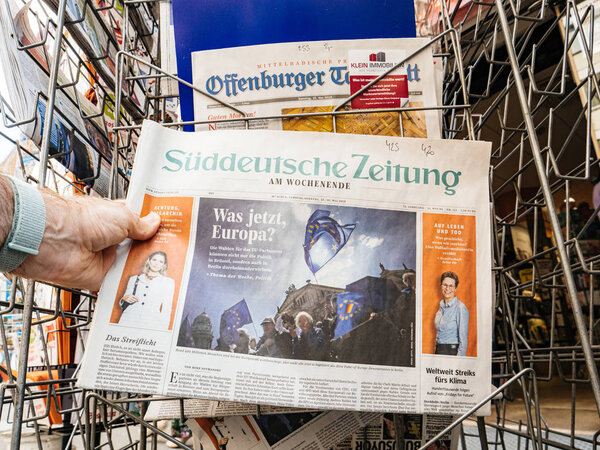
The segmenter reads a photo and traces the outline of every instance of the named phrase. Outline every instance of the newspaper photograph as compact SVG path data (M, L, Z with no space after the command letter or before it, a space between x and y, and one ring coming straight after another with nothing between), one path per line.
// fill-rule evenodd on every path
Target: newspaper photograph
M408 107L431 107L438 106L437 95L441 90L441 81L436 81L433 56L430 48L426 47L429 39L412 38L408 39L369 39L298 42L271 44L192 52L193 83L215 98L194 91L194 120L215 122L196 125L196 130L245 129L244 121L227 122L227 119L239 118L243 115L219 102L228 103L251 117L290 115L304 113L330 112L349 97L420 49L425 48L346 105L340 110L377 109ZM367 114L337 115L335 126L338 133L440 138L439 112L435 110L410 110L401 113L390 111ZM329 115L283 119L254 120L248 124L251 129L263 129L332 132L334 128L333 117Z
M82 387L299 408L421 413L464 412L491 392L477 379L490 376L491 332L491 297L488 187L489 143L337 134L226 130L190 133L175 132L147 120L140 139L127 205L142 216L154 211L163 219L156 237L146 242L125 242L117 249L117 260L103 281L79 381Z
M220 417L214 418L201 418L191 419L186 422L192 431L194 442L194 448L221 450L225 448L229 450L267 450L271 449L286 450L318 449L329 450L342 440L378 418L379 414L335 411L312 412L289 414Z

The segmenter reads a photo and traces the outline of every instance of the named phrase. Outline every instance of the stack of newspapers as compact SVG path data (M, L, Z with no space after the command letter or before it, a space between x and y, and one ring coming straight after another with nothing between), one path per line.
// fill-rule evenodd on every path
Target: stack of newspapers
M145 242L124 241L100 291L79 378L81 387L167 396L150 404L145 420L187 418L197 447L211 449L393 449L399 442L416 449L434 438L430 448L449 448L457 443L453 434L438 435L459 415L469 411L490 393L491 363L491 265L488 172L491 145L482 142L441 140L441 71L427 40L414 38L294 42L200 51L192 54L196 132L178 132L149 121L144 122L127 199L128 206L137 214L159 213L163 221L155 238ZM477 414L490 414L486 405Z

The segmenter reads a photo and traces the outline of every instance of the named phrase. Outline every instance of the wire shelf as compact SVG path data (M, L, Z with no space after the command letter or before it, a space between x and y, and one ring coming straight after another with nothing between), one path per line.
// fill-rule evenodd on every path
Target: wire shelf
M437 110L442 116L442 136L448 139L479 139L493 142L490 172L490 195L492 214L494 302L493 383L498 389L490 397L494 413L490 418L463 416L455 421L463 448L548 448L596 448L599 432L586 437L578 432L580 398L593 398L597 422L600 405L600 384L596 363L600 355L600 254L591 237L596 236L598 208L582 214L569 199L576 192L591 192L591 185L600 181L600 150L597 127L600 90L594 58L596 12L592 3L506 0L416 3L418 32L433 39L416 53L433 48L444 74L441 106L427 105L421 108L393 108L384 111L399 114L400 122L408 111ZM52 128L47 126L38 142L16 140L2 133L0 137L16 147L16 169L25 180L61 192L86 193L104 183L103 194L111 199L124 196L142 119L149 118L175 128L207 122L172 122L166 102L173 99L166 85L174 80L210 98L209 94L161 69L158 45L158 1L81 0L76 14L66 8L66 1L28 6L28 23L35 27L28 39L16 41L17 50L31 59L46 76L48 89L38 89L28 111L19 114L11 100L0 96L0 111L4 125L9 128L58 118L88 148L94 171L76 177L61 166L75 150L51 145ZM94 310L94 294L13 278L4 297L0 297L0 335L3 351L0 415L12 421L11 449L19 448L23 429L32 428L39 449L48 433L63 435L63 448L157 448L157 436L175 442L168 434L131 411L131 405L141 403L141 417L153 398L75 388L78 366L56 358L54 344L59 333L81 350ZM545 419L549 399L538 391L549 383L566 392L570 412L559 424ZM344 108L351 96L332 111L268 117L248 117L234 105L223 105L243 115L237 120L249 128L258 120L331 115L335 131L337 117L359 113ZM107 44L100 54L86 40L85 29L92 22ZM28 362L30 335L43 355L39 361ZM116 429L125 430L126 443L115 441ZM517 242L524 233L532 237L525 247ZM39 103L46 107L43 117L39 111ZM181 419L186 416L181 402Z

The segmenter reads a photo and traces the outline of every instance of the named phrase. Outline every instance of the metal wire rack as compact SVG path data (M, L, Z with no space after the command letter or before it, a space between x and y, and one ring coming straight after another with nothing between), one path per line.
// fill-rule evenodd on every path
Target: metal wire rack
M499 388L485 400L493 402L493 417L476 419L476 427L468 424L470 413L456 419L462 448L596 448L600 431L586 437L577 433L578 404L582 391L594 400L596 415L600 410L600 384L596 362L600 352L598 339L600 254L590 248L589 236L596 225L598 207L583 222L570 200L571 194L600 180L600 148L594 123L600 89L594 63L595 7L570 1L451 1L417 3L418 31L433 38L425 48L433 47L444 68L442 106L428 105L422 108L442 111L444 139L484 139L493 142L490 187L493 227L494 325L493 384ZM89 177L72 178L55 163L66 155L51 148L51 126L45 129L38 147L0 135L16 147L18 169L27 181L59 191L66 186L82 194L109 167L106 197L117 198L127 189L129 156L133 154L143 116L176 127L198 122L167 123L166 102L170 96L160 89L171 78L205 95L210 95L161 69L161 56L155 41L158 28L158 0L81 1L79 18L68 12L66 0L48 6L40 2L31 19L39 26L36 40L18 43L18 51L44 55L38 63L48 75L48 88L35 94L45 103L45 123L52 123L53 114L64 116L57 103L58 92L66 94L83 122L94 128L96 139L82 138L97 155L96 171ZM10 290L0 304L0 333L5 367L0 388L0 414L12 421L11 449L20 449L23 430L32 430L38 448L44 448L44 437L50 434L62 436L62 448L157 448L157 436L175 442L167 433L142 418L148 403L158 399L110 392L86 391L76 388L77 364L53 364L48 350L55 334L64 333L82 349L94 309L94 294L18 279L11 279ZM540 395L540 385L554 381L568 394L569 414L561 424L551 423L544 416L546 398ZM93 18L109 39L103 55L82 46L80 25ZM9 100L1 97L0 110L4 125L10 128L41 119L34 110L25 118L16 116ZM97 108L91 111L73 89L85 82ZM344 109L351 96L329 113L301 114L297 117L332 115L335 128L336 117L354 113ZM106 23L104 13L116 10L122 21L119 37ZM33 365L28 359L31 333L45 356ZM532 236L529 248L518 248L515 242L523 229ZM22 320L20 339L11 337L11 320ZM53 301L49 306L37 298L40 290L51 290ZM232 106L244 124L267 117L246 118L244 112ZM115 115L110 128L103 118L108 107ZM125 443L114 440L118 429L125 430ZM419 108L391 108L400 115ZM103 61L114 61L114 73L108 72ZM130 410L133 403L141 404L140 416Z

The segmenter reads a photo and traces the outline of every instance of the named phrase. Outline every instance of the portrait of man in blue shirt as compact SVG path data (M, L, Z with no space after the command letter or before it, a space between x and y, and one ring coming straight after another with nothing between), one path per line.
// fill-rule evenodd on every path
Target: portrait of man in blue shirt
M434 319L437 332L436 337L436 341L435 354L463 356L466 356L468 341L469 309L454 295L459 284L459 277L453 272L449 271L443 273L440 278L442 297L439 308Z

